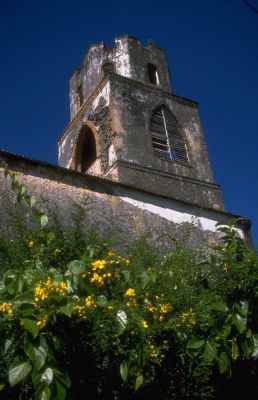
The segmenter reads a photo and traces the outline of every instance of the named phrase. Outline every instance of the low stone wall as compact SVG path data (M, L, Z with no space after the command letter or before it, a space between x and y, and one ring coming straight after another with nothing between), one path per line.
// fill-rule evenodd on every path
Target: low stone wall
M167 234L176 234L178 238L188 236L188 246L193 247L220 239L215 225L219 221L228 221L237 216L228 213L216 211L208 208L204 209L196 206L152 194L146 191L136 190L132 187L89 175L85 175L63 168L54 166L10 153L1 151L0 157L8 163L9 169L17 173L18 178L27 186L29 193L46 200L48 205L58 211L64 224L69 224L69 216L75 203L83 204L85 200L86 213L84 222L86 226L91 227L96 226L100 233L116 232L118 244L124 242L133 241L138 237L147 232L152 232L154 242L167 241L167 247L171 244ZM0 168L0 229L5 231L8 227L8 216L15 206L14 194L11 189L9 179L4 178L4 170ZM250 221L246 220L237 227L241 236L250 243Z

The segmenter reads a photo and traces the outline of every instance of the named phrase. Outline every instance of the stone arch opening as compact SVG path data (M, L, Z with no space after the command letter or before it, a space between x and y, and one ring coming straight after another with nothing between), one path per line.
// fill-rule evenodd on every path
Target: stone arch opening
M160 85L159 84L159 80L157 68L154 64L148 63L147 66L149 81L152 84L156 86Z
M110 74L115 72L115 68L113 63L111 62L107 62L102 65L102 72L104 77L106 77Z
M75 154L75 169L79 172L86 173L87 171L97 158L97 150L95 136L92 129L88 125L83 125L79 133L78 138L76 143Z

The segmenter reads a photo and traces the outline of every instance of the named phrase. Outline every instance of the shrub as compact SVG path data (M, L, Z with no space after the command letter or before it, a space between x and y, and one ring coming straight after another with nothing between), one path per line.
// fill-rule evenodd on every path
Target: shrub
M27 195L27 189L6 169L19 201L24 201L35 222L32 226L24 226L12 239L5 235L0 239L1 262L4 269L0 283L0 334L2 339L0 346L0 387L4 399L80 399L85 398L85 389L89 398L108 398L117 399L155 397L162 399L213 399L220 383L219 374L231 375L233 365L245 360L252 360L258 353L257 321L258 273L258 260L255 251L246 249L232 225L218 227L223 234L222 242L208 249L188 251L178 240L173 251L165 254L143 239L120 253L113 250L108 242L99 239L98 235L84 231L75 216L73 226L66 231L49 229L48 217L39 206L35 197ZM82 210L77 208L77 217Z

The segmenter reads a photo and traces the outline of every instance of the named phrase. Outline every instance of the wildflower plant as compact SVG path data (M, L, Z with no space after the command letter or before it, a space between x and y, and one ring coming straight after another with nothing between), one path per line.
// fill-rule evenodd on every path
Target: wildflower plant
M19 201L24 201L36 220L36 225L30 232L26 245L25 257L20 269L11 267L4 272L0 282L0 333L2 338L0 377L0 389L3 393L11 393L17 386L22 392L22 384L26 383L32 396L37 400L68 399L74 383L69 376L69 347L66 332L73 328L77 332L76 341L82 336L86 340L80 344L81 352L85 343L89 344L93 358L101 370L116 368L123 382L135 390L148 385L155 379L155 372L163 369L171 381L175 382L179 370L193 365L193 359L211 370L217 369L221 374L230 374L234 363L238 360L258 356L257 316L257 306L258 261L254 251L246 249L231 225L221 229L224 235L222 242L213 246L212 252L208 254L198 250L190 252L178 244L175 250L159 257L150 257L149 249L131 249L126 257L110 248L105 242L85 245L74 251L68 250L67 239L59 240L58 233L48 229L48 218L38 204L35 196L29 196L25 187L18 182L16 175L6 169L6 176L10 179ZM170 364L170 356L174 364ZM76 330L79 326L80 334Z

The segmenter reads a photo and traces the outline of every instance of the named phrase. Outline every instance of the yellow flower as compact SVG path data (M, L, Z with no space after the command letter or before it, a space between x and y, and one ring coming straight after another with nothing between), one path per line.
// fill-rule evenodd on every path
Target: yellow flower
M37 326L41 329L43 329L46 325L48 321L48 317L49 316L45 315L41 318L42 319L37 322Z
M31 248L34 246L34 241L32 240L30 240L27 245L30 249Z
M95 273L94 273L91 279L91 283L92 282L102 283L103 281L103 276L102 278L99 274Z
M111 250L109 251L108 251L107 255L110 257L115 255L115 253Z
M86 307L90 308L90 307L94 306L92 307L96 307L96 304L95 306L93 296L88 296L85 300Z
M44 284L40 283L35 287L34 292L34 298L36 302L47 299L49 295L49 293L54 292L58 293L59 295L64 296L68 293L68 287L66 283L64 282L52 282L51 278L47 276L47 280Z
M105 268L106 264L106 260L97 260L93 262L92 261L92 265L91 263L93 271L98 269L102 269Z
M142 323L143 326L146 330L149 326L146 320L143 320Z
M188 312L182 313L181 318L183 323L185 323L190 326L191 325L195 325L196 323L196 316L195 311L194 313L191 307Z
M159 320L160 322L164 320L164 316L162 314L160 317L159 315Z
M77 305L77 307L76 305L73 309L74 312L78 314L81 318L86 319L86 311L84 307L82 306Z
M161 304L160 307L160 312L164 314L168 313L169 311L169 305L167 304Z
M155 311L155 307L151 304L148 304L146 308L147 312L152 313Z
M66 283L64 282L59 282L54 284L55 290L57 293L64 296L65 295L68 293L68 287Z
M4 313L2 314L6 313L10 319L11 318L13 317L13 312L12 307L10 303L2 303L2 305L0 307L0 312Z
M108 278L112 277L112 273L108 272L109 273L103 274L103 278Z
M58 248L57 247L54 251L54 255L57 255L61 253L61 250Z
M137 295L136 294L135 289L131 288L128 288L126 292L125 291L125 296L129 297L133 297Z
M34 292L34 298L37 303L39 300L43 300L47 299L48 295L46 288L45 288L40 284L39 284L35 287Z
M47 280L45 284L46 288L50 289L53 285L53 282L52 282L50 277L47 277Z
M126 303L127 307L132 307L136 305L136 300L133 298L132 298L127 302Z

